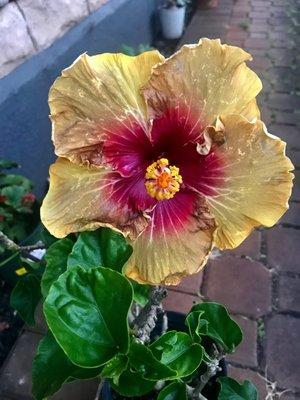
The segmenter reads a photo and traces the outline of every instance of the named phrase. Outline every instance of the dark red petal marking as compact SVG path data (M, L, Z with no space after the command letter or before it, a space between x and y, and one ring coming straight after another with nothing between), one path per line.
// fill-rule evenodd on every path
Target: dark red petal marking
M182 146L191 141L196 141L201 135L204 129L199 118L197 118L191 108L189 109L183 106L178 106L176 108L165 110L163 114L154 119L151 134L151 140L155 147L169 147L170 142L174 143L175 146Z
M192 192L186 191L179 191L172 199L159 201L150 215L152 219L147 229L147 233L154 236L161 233L170 234L170 233L174 234L179 233L186 229L192 215L194 211L196 202L198 195Z
M157 201L151 197L149 195L146 190L144 176L144 172L136 174L132 176L128 177L121 176L119 173L115 172L116 173L111 173L108 179L110 179L110 184L107 188L108 194L120 207L127 207L132 210L133 213L138 212L145 211L153 208Z
M143 128L135 122L125 121L124 124L120 123L113 126L107 131L107 138L104 143L103 150L104 162L110 165L124 176L129 176L138 172L146 169L148 160L152 151L152 146Z
M217 194L215 188L222 185L223 177L223 162L221 158L213 148L207 156L201 155L196 151L196 142L203 143L203 129L199 121L195 119L192 113L181 107L180 109L169 110L160 117L154 120L151 135L153 143L154 158L165 157L169 160L170 164L178 166L183 179L183 184L192 187L203 195L212 196Z

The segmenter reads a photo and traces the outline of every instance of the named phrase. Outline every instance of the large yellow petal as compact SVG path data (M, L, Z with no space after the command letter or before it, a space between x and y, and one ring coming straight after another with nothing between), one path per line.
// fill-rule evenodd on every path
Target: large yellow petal
M206 197L209 205L218 226L215 233L215 242L217 247L221 249L235 248L245 239L254 228L261 225L269 227L275 224L288 208L288 200L291 193L293 175L290 171L294 168L291 162L285 155L285 143L275 136L268 133L264 124L260 121L251 123L241 116L234 115L221 117L224 131L225 143L217 150L224 161L224 179L220 179L220 187L216 189L218 196Z
M213 234L215 227L215 222L204 203L204 199L198 204L195 212L190 214L188 218L181 224L177 222L180 217L181 211L185 206L184 194L182 198L181 202L177 202L177 207L171 207L167 204L170 200L165 201L166 206L164 207L161 201L154 210L150 224L132 244L133 248L133 252L125 267L125 272L128 277L140 283L153 284L177 285L184 276L195 274L203 268L207 261L213 245ZM171 230L163 227L168 224L168 219L173 225ZM173 200L176 204L176 195Z
M109 130L114 128L114 123L122 123L130 128L132 121L136 121L147 129L147 112L144 98L140 93L140 88L148 81L153 66L163 60L163 56L157 51L149 51L135 57L127 56L123 54L103 54L90 57L86 54L81 55L71 66L63 71L61 76L55 81L49 92L49 102L52 124L52 137L55 147L56 154L67 158L74 162L85 163L90 163L90 158L96 165L101 159L101 143Z
M110 192L111 182L110 174L103 168L88 167L75 164L64 158L58 158L56 162L50 168L50 187L41 207L41 220L51 234L59 238L65 237L68 233L90 230L94 230L102 226L106 226L121 232L125 235L136 236L144 229L147 224L146 220L142 215L134 216L128 208L124 207L120 208L111 198Z
M218 115L237 114L245 113L250 120L259 116L258 108L253 101L262 88L261 81L253 71L248 68L245 62L252 59L250 55L238 47L223 45L217 40L201 39L197 45L185 45L175 54L153 68L150 81L144 86L143 91L153 115L166 108L172 108L180 104L197 115L202 126L206 126L212 124Z

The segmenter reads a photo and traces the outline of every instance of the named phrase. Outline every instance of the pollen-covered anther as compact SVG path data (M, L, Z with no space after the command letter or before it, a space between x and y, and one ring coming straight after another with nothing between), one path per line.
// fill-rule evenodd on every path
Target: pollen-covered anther
M176 193L180 190L180 186L182 183L182 177L179 173L179 168L175 166L169 166L169 162L167 158L162 158L148 166L146 171L145 178L145 186L149 195L154 198L158 200L170 199L174 197Z

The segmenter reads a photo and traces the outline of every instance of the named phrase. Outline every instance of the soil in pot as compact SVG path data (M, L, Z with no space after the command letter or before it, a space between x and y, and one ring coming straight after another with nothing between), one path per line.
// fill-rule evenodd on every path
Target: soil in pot
M217 400L219 391L219 386L216 382L217 378L221 376L227 376L226 361L222 359L219 365L221 369L214 378L211 379L205 387L203 391L203 395L210 400ZM186 315L174 312L168 312L168 330L187 331L187 327L184 323ZM128 397L124 397L112 391L110 387L108 382L106 381L103 386L100 396L100 400L128 400ZM157 400L157 392L140 397L134 397L134 400ZM162 321L159 320L157 326L152 333L153 339L161 334Z

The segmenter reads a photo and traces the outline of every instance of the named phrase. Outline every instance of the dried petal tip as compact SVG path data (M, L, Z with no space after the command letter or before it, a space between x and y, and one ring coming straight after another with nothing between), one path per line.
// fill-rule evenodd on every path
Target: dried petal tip
M179 168L175 166L169 166L169 162L167 158L162 158L148 166L146 171L145 178L145 186L147 191L150 196L158 200L170 199L174 197L179 190L182 183L182 177L179 173Z

